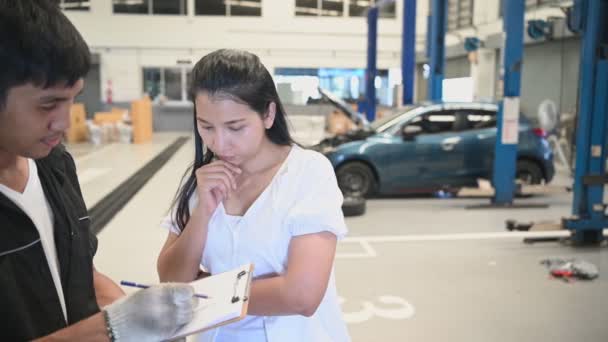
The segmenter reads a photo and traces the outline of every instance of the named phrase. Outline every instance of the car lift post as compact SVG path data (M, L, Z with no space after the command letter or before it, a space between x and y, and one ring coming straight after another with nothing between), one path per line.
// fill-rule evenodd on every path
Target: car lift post
M365 76L366 86L366 90L365 94L366 98L366 117L369 122L373 121L375 119L376 103L375 78L377 74L376 64L377 56L377 32L378 14L379 10L378 6L373 6L369 8L367 15L368 33L367 60L367 67Z
M546 208L550 205L543 203L534 203L514 204L513 200L516 190L515 178L516 174L517 151L519 132L520 98L520 83L523 55L523 47L525 0L520 0L503 1L503 23L504 41L501 53L501 74L503 82L503 99L499 103L499 107L497 115L497 130L494 154L492 182L495 192L489 204L473 205L466 208L471 209L502 208L506 209L517 208Z
M415 60L415 54L416 42L415 38L416 30L416 0L404 0L403 7L402 44L402 58L401 65L403 90L402 91L402 105L406 105L413 104L414 90Z
M447 23L447 0L432 0L431 6L430 25L428 25L430 32L427 36L429 40L427 44L428 50L430 71L428 85L428 99L432 101L442 101L442 89L445 70L445 39Z
M578 104L575 175L574 179L572 217L562 220L563 227L573 232L572 239L574 243L600 243L603 239L603 228L608 228L608 218L606 214L606 206L603 202L604 185L608 183L606 163L608 141L608 0L579 0L574 2L573 11L581 11L572 15L582 19L578 28L582 33Z
M582 33L579 84L576 147L576 160L573 193L572 217L562 219L562 228L571 230L571 240L575 245L586 244L598 244L604 240L603 229L608 227L608 218L606 214L606 205L603 201L604 186L608 183L607 167L608 131L608 0L576 0L568 12L569 29L577 33ZM542 240L528 237L524 242L534 242L558 240L558 238Z
M503 99L499 104L499 108L497 120L497 133L493 169L493 186L496 191L492 200L493 205L502 206L512 205L515 189L516 164L519 129L519 112L520 78L522 67L525 0L520 0L503 1L503 32L505 32L505 39L502 50L501 71L503 82Z

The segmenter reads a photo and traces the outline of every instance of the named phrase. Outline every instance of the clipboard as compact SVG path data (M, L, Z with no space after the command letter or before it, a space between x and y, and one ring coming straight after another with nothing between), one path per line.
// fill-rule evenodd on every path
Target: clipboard
M190 283L194 288L196 293L202 293L208 295L210 299L199 299L199 303L195 311L192 321L179 329L169 340L173 340L201 332L238 321L244 318L247 314L250 284L251 284L254 266L250 263L241 266L235 269L203 278Z

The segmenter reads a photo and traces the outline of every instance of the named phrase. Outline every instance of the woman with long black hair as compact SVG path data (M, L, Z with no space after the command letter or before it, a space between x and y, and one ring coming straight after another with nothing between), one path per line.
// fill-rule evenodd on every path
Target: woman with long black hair
M294 143L289 133L286 117L272 78L257 56L247 52L234 50L218 50L202 58L193 69L190 93L194 103L195 137L195 162L185 176L171 211L162 223L170 232L158 259L158 270L161 281L188 282L197 278L200 268L212 274L220 273L247 263L254 263L254 280L251 286L247 317L241 321L206 332L200 336L199 341L349 341L348 331L342 319L334 279L333 264L337 242L347 231L341 210L342 198L331 163L319 153L303 149Z

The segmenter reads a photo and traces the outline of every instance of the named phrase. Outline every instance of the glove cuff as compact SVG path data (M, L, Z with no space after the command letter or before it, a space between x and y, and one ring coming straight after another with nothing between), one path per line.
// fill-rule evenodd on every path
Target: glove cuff
M103 309L102 313L103 315L106 328L106 331L110 342L116 342L116 335L110 323L110 319L107 311Z

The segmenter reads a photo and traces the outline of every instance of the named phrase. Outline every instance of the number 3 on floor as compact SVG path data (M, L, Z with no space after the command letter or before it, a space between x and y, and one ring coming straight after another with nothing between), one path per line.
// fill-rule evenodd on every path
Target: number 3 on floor
M361 310L350 312L343 312L343 317L347 324L359 323L367 321L375 317L387 319L398 320L409 319L415 314L415 307L401 297L384 295L377 297L377 301L380 305L374 303L370 301L363 301L361 304ZM346 300L340 296L339 300L340 304L344 304Z

